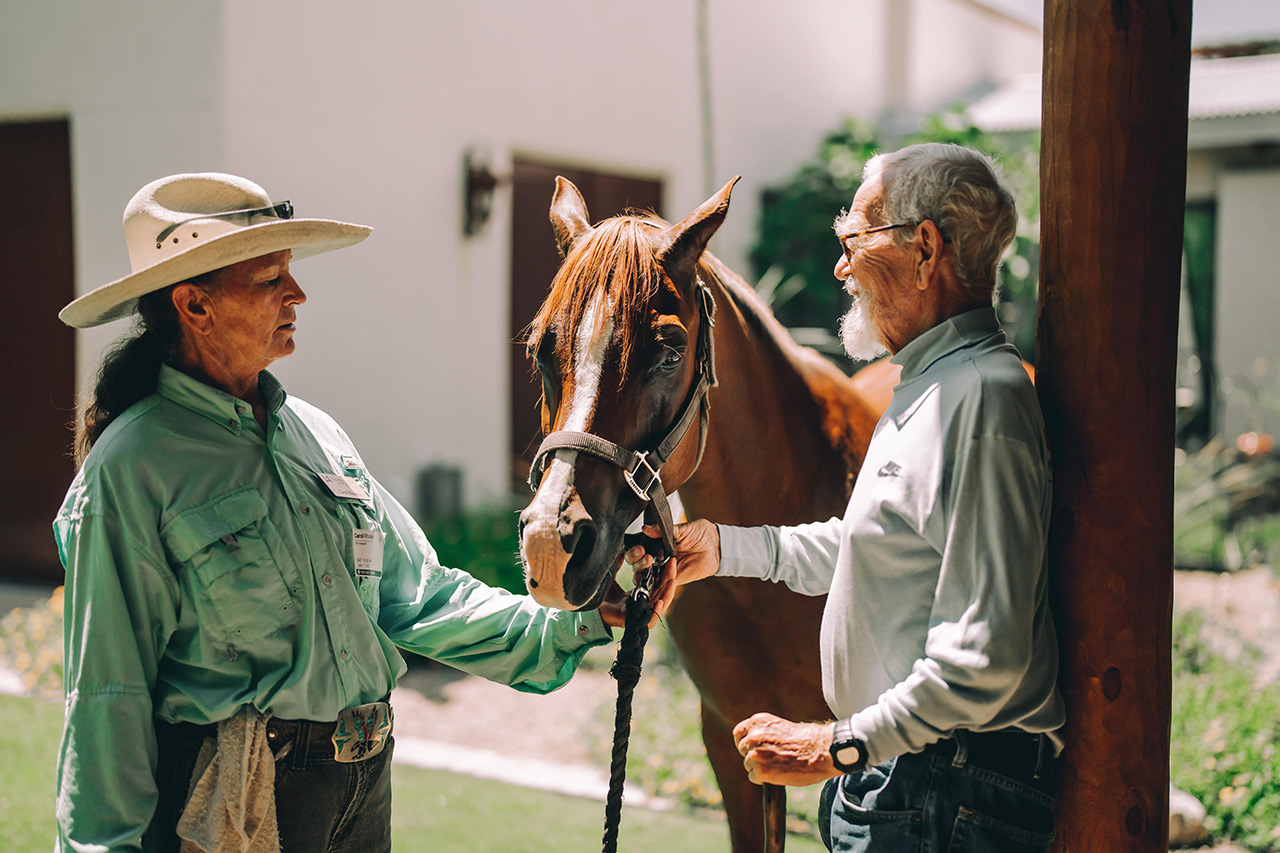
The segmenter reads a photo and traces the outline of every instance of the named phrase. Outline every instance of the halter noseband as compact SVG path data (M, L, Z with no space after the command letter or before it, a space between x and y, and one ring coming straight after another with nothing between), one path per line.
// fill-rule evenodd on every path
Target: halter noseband
M542 478L548 458L560 450L580 451L611 463L622 470L625 481L638 497L649 504L657 517L665 553L662 563L675 553L674 525L666 492L660 477L662 467L687 434L695 414L700 412L698 449L694 470L700 465L706 443L709 407L708 389L716 385L712 328L715 324L715 304L709 287L698 277L697 289L700 324L696 346L694 382L675 419L655 445L647 450L633 451L588 432L564 430L551 433L541 443L530 470L529 485L536 492Z

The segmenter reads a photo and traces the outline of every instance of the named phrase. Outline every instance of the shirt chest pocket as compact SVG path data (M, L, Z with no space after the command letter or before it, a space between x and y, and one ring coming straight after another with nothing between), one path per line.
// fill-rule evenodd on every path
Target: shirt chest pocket
M379 590L382 575L385 540L374 508L364 501L337 499L337 513L344 525L353 525L345 544L345 557L348 570L352 577L362 606L371 619L376 622L380 613Z
M299 609L286 578L286 569L293 567L259 492L244 488L179 514L160 533L179 569L179 574L192 599L202 631L219 641L239 646L264 637L298 620Z

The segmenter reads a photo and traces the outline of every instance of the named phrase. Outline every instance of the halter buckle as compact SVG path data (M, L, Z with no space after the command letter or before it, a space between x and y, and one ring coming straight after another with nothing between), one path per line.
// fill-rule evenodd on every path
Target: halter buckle
M628 471L624 469L623 474L627 483L633 491L642 501L650 501L649 491L655 482L661 486L661 481L659 471L652 467L647 461L648 451L635 452L636 464L632 470ZM639 472L642 467L647 470L651 478L647 488L642 489L635 479L635 475Z

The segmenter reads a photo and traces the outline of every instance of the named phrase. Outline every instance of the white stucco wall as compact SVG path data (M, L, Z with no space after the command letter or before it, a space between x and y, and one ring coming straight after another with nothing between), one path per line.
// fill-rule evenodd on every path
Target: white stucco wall
M666 215L680 218L705 198L697 72L695 5L691 0L653 0L645 3L368 0L357 7L338 0L180 3L121 0L100 4L55 0L3 0L0 52L0 120L51 114L71 117L79 292L122 276L129 267L118 222L128 197L154 177L179 171L220 170L246 175L305 214L345 219L375 226L373 237L360 246L300 263L296 273L311 299L300 313L297 354L276 366L291 391L330 411L350 432L376 475L412 508L414 473L425 464L441 460L464 467L468 502L499 498L507 489L510 188L499 188L489 229L471 240L462 236L462 158L469 146L491 151L495 172L507 173L512 156L522 155L663 180ZM784 178L846 114L874 117L886 109L885 85L892 58L882 36L892 0L708 0L716 186L741 173L732 212L712 248L744 273L762 189ZM921 107L1013 62L958 40L912 32L909 50L930 52L912 63L910 98ZM962 26L966 40L984 27L1009 28L950 0L915 0L914 27ZM126 329L119 323L79 338L82 387L88 384L102 347Z
M976 5L952 0L911 0L911 39L907 60L902 63L907 79L903 84L905 102L892 107L914 114L927 114L949 105L963 94L974 96L977 86L993 87L1022 73L1039 73L1043 54L1042 35L1039 31L980 10Z
M1280 222L1280 168L1221 173L1218 180L1216 343L1219 374L1235 388L1227 397L1222 421L1224 438L1229 444L1242 432L1256 429L1280 436L1280 337L1276 331L1280 320L1280 276L1274 260L1275 223Z

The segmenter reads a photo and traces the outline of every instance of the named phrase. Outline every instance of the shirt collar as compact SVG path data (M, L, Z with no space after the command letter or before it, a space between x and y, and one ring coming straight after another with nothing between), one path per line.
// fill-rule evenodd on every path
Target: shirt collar
M157 391L164 397L221 425L230 432L238 435L241 430L241 415L251 416L252 410L249 403L201 381L166 363L161 365L158 380ZM260 391L269 411L274 414L285 403L286 393L278 380L267 371L262 370L258 377Z
M934 363L948 354L973 345L998 334L1003 335L997 319L994 307L984 307L959 314L948 319L926 331L902 348L890 361L902 367L899 384L904 384L922 374Z

